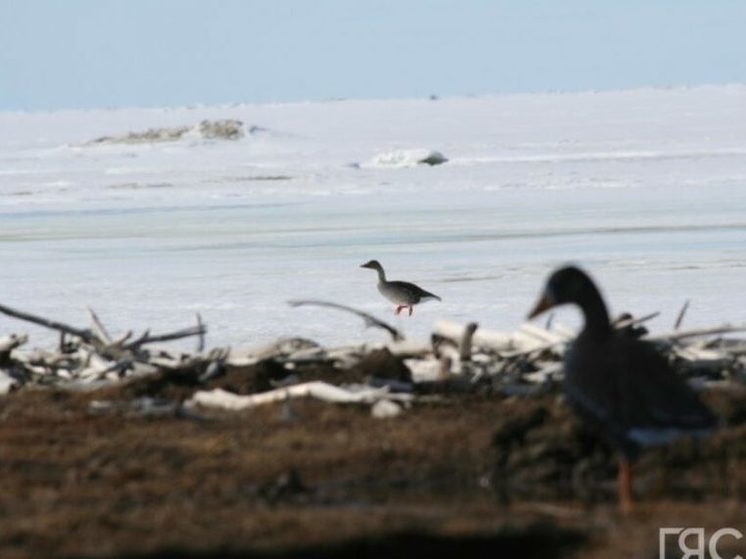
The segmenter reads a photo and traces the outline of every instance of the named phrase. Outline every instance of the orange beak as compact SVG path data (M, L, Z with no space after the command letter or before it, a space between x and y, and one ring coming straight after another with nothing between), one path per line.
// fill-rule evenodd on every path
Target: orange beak
M533 308L526 319L532 319L555 305L553 298L545 292L542 295Z

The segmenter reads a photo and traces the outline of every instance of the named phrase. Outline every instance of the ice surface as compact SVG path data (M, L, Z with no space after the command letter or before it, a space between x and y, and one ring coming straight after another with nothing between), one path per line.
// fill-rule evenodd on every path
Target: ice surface
M570 260L586 266L599 279L615 312L664 312L654 325L669 330L683 301L691 299L687 325L744 320L746 269L746 85L597 93L543 94L431 100L342 101L292 104L12 113L0 113L0 302L78 324L87 322L86 306L91 305L112 330L152 327L157 330L185 327L199 311L210 327L209 343L238 345L263 343L281 335L302 335L324 343L384 339L380 331L365 332L358 318L320 309L290 309L284 301L303 298L327 299L372 311L413 335L426 336L436 318L477 321L491 328L513 329L522 321L551 267ZM84 145L93 139L147 129L186 126L217 119L240 119L248 134L232 143L189 136L167 143ZM375 288L375 274L358 266L373 257L382 262L391 278L413 281L444 299L417 307L413 317L397 317ZM403 154L438 149L450 160L440 166L370 165L381 154ZM40 331L0 316L0 333L32 331L32 342L40 343ZM572 324L577 313L562 310L560 318Z

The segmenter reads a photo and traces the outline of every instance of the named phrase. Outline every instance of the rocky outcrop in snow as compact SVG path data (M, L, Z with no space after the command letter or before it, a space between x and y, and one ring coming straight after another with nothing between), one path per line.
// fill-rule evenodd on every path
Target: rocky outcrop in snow
M440 152L435 150L419 149L410 149L408 150L395 150L381 153L375 156L371 162L371 166L398 167L409 167L423 164L433 166L443 164L449 160Z
M169 142L177 141L185 137L197 137L205 139L238 140L245 135L243 122L235 119L222 119L220 120L204 120L195 126L188 126L153 128L144 131L130 132L122 135L98 137L84 145L119 144L135 144Z

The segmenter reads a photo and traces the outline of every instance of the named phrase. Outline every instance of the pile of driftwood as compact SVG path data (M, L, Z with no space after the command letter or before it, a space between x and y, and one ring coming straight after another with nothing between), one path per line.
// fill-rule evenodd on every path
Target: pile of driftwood
M84 329L0 305L0 313L41 326L58 331L60 336L58 347L50 350L36 348L26 351L19 349L28 342L28 336L13 334L0 339L0 384L6 392L15 385L34 384L74 387L120 381L128 377L152 374L162 370L179 370L187 368L206 368L224 358L223 351L216 349L204 355L204 338L207 330L198 315L196 325L176 331L162 334L153 334L148 330L136 337L129 331L115 338L111 336L94 311L89 309L92 324ZM162 349L153 349L153 344L195 336L198 340L196 353L190 354Z
M89 327L77 327L0 305L0 313L60 332L58 348L25 350L29 336L15 334L0 338L0 393L25 385L47 385L75 389L93 388L153 375L191 380L194 391L186 404L236 410L299 397L310 397L332 402L369 403L375 417L395 417L414 399L458 392L492 392L513 395L543 394L556 388L562 379L562 355L576 333L560 325L526 323L513 333L484 330L473 323L464 325L446 321L436 322L430 341L408 341L400 330L369 314L343 305L321 301L293 301L292 306L310 305L357 314L369 326L383 329L392 337L389 343L373 345L366 344L326 349L312 341L297 338L282 340L264 347L233 351L229 348L205 349L206 328L198 314L195 325L173 332L153 335L149 330L135 337L132 330L114 338L91 309ZM614 326L629 336L644 337L659 346L679 372L695 384L746 382L746 340L722 337L729 333L746 331L746 325L693 330L680 329L683 310L672 333L649 335L643 325L656 314L635 319L628 315L618 318ZM280 380L253 394L236 394L210 385L227 371L244 369L267 362L284 372ZM303 378L310 366L340 372L357 367L376 352L384 352L391 360L376 361L363 383L339 383ZM165 348L162 343L194 336L197 344L193 352ZM399 373L391 375L391 362L397 362Z

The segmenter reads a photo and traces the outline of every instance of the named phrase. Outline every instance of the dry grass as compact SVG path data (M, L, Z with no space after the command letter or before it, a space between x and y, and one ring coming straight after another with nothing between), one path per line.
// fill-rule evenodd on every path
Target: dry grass
M744 402L725 398L737 423L701 446L685 442L667 450L647 454L638 466L641 501L632 516L620 516L614 502L614 456L587 438L557 396L528 399L453 395L436 402L416 405L398 419L374 420L366 407L330 405L307 400L293 404L298 420L285 420L280 406L268 406L241 414L214 414L202 421L171 416L158 418L134 417L126 408L102 413L88 411L93 398L117 398L117 391L86 395L27 389L6 397L0 410L0 516L0 556L11 558L77 557L256 556L405 556L420 551L431 556L497 556L577 556L604 557L657 556L658 526L733 526L746 532L743 498L746 479L746 426L740 423ZM131 388L119 392L131 398Z

